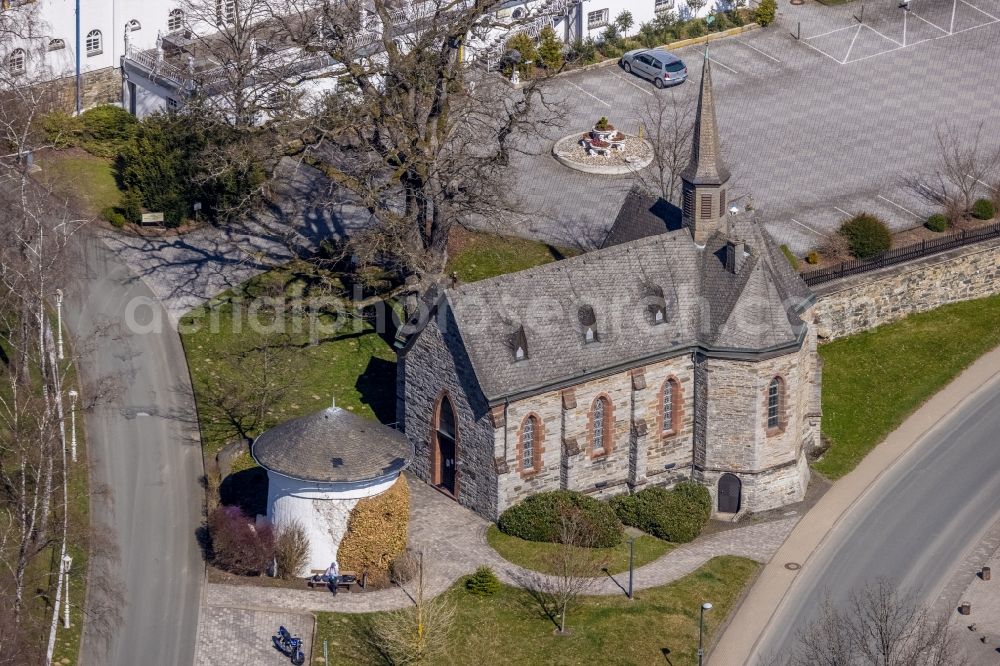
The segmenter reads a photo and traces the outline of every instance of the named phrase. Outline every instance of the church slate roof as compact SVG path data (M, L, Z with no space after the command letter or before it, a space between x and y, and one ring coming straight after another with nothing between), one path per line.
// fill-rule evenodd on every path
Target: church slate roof
M607 247L663 233L671 229L679 228L681 223L681 211L664 200L651 197L638 188L633 188L628 193L610 230L601 247Z
M254 441L251 451L253 457L264 468L295 479L325 483L352 483L377 480L400 472L408 466L413 454L411 446L403 434L386 426L337 407L331 407L324 410L284 422L263 433Z
M799 314L811 304L812 295L759 224L749 215L734 222L729 233L746 241L740 269L734 273L726 268L727 236L716 234L703 249L695 245L687 228L659 233L532 269L442 290L437 307L450 309L482 391L489 402L579 383L587 378L643 364L697 348L714 355L750 358L785 352L800 345L806 331ZM527 343L526 359L516 360L514 339ZM587 342L586 329L592 319L588 309L593 309L594 342ZM664 322L657 324L652 313L659 307L665 313Z

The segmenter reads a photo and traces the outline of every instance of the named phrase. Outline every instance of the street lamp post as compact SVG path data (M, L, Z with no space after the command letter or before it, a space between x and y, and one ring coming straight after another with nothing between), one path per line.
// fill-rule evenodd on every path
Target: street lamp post
M698 662L699 666L703 666L703 659L704 655L703 644L703 638L704 616L705 612L712 609L712 604L708 602L704 602L701 607L699 626L699 628Z
M71 459L74 464L77 460L77 442L75 418L76 408L76 404L78 396L78 392L72 388L68 394L71 400L71 405L70 409L71 415Z
M61 289L56 289L57 321L57 344L58 360L64 360L64 350L62 328L62 311L63 293Z
M635 538L631 537L629 540L629 571L628 594L628 599L633 601L633 588L634 566L634 546Z
M70 613L69 590L69 575L72 562L72 558L67 553L62 557L63 571L65 576L64 617L64 627L67 628L70 626Z

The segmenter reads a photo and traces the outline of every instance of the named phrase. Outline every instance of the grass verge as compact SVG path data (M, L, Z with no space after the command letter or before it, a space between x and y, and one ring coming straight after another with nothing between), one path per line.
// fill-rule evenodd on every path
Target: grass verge
M451 257L447 266L447 273L456 272L462 282L473 282L504 274L523 270L580 254L580 250L569 248L561 248L536 241L519 238L467 231L459 228L452 231L449 247Z
M879 443L921 405L979 357L1000 344L1000 295L988 298L946 305L930 311L911 315L902 320L822 345L819 352L823 360L823 431L830 443L828 451L813 467L834 480L851 471L875 445Z
M111 162L106 159L94 156L80 149L57 150L45 151L37 160L42 169L38 179L56 194L69 200L73 208L90 218L97 217L104 208L117 205L120 199L120 194L112 170Z
M502 557L508 561L524 568L545 573L554 573L549 563L551 554L562 546L556 544L527 541L501 532L494 524L487 529L487 542ZM671 550L675 546L667 542L648 535L642 535L635 538L634 565L637 568L655 560ZM628 570L629 560L629 546L627 539L617 546L610 548L589 549L595 558L607 560L607 573L616 574Z
M633 602L622 596L584 597L567 615L568 636L553 635L554 623L541 613L527 590L506 586L494 597L479 598L466 592L460 580L447 593L456 606L456 613L445 655L437 664L495 663L514 664L572 664L595 663L635 664L696 664L699 606L709 599L715 608L705 615L707 644L758 569L758 564L748 559L728 556L716 557L692 573L672 583L638 592ZM315 656L322 656L323 641L328 641L331 664L375 664L382 663L365 638L370 615L359 614L317 613Z

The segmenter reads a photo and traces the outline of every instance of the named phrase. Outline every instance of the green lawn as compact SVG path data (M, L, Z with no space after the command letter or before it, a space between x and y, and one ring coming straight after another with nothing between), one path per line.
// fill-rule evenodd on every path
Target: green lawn
M621 596L586 597L567 615L568 636L553 635L554 624L540 612L529 594L522 589L506 586L494 597L478 598L465 591L461 580L448 592L457 608L446 657L437 663L458 665L477 664L672 664L678 666L696 663L699 607L704 601L712 601L714 609L705 615L708 644L759 565L746 559L728 556L714 558L693 573L669 585L639 591L632 602ZM370 616L317 612L316 642L313 657L322 656L323 641L328 640L331 664L382 664L365 641L363 632Z
M550 574L549 556L554 550L563 547L557 544L528 541L502 533L496 526L492 525L487 530L487 541L504 559L525 568ZM673 548L672 544L648 535L641 535L635 539L634 566L637 568L657 559ZM627 540L618 546L610 548L590 549L597 559L606 559L608 572L614 574L627 571L629 562L629 546Z
M579 250L567 248L560 248L536 241L512 237L456 230L452 235L452 256L447 267L448 272L456 272L462 282L473 282L504 274L522 270L579 254Z
M94 156L79 149L56 150L43 152L36 161L42 169L39 178L48 187L59 196L66 197L77 211L89 217L97 217L104 208L119 204L120 195L109 160Z
M319 314L316 326L310 326L310 312L292 307L264 308L256 319L268 328L248 325L255 298L268 298L294 306L298 298L343 289L336 275L317 271L301 262L295 262L257 277L190 312L182 320L180 328L197 401L205 454L211 456L239 435L231 423L235 402L260 402L262 383L279 389L258 417L248 419L250 436L287 419L323 409L335 398L337 405L388 424L395 421L395 356L390 325L380 335L371 322L354 316L336 318ZM563 252L537 242L462 231L450 268L459 272L463 280L480 279L556 260ZM252 461L240 461L237 465L252 465ZM311 336L310 331L319 328L319 333Z
M947 305L928 312L912 315L900 321L823 345L818 349L824 362L822 399L823 409L822 429L832 446L814 467L828 477L839 478L854 468L864 456L921 405L980 356L1000 344L1000 296Z

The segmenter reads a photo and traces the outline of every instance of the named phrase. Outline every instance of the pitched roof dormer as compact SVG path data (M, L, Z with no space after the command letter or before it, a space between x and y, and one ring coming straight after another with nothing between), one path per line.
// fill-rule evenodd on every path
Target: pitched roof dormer
M590 343L598 341L598 336L596 326L596 316L593 307L589 305L584 305L579 308L578 313L579 322L583 329L584 343Z

